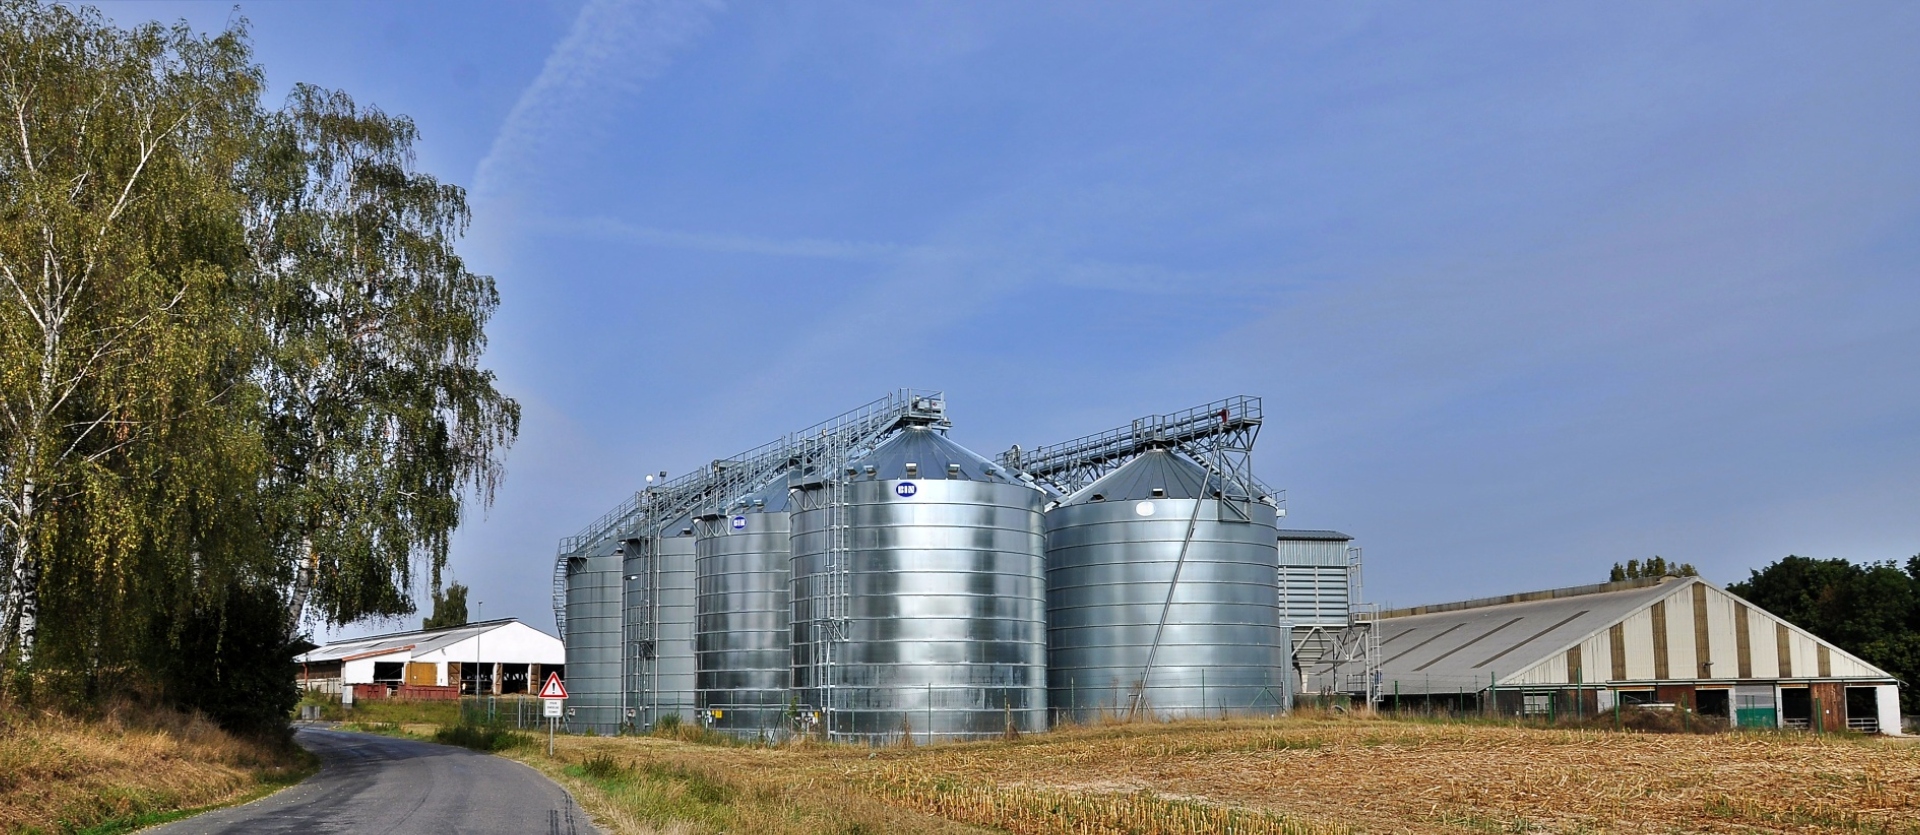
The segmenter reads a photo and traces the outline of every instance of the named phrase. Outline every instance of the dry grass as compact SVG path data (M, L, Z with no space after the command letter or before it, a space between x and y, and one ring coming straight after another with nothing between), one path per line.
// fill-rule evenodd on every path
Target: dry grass
M1896 741L1767 733L1672 735L1339 717L1296 717L1277 720L1120 725L1072 729L1010 741L880 749L806 745L775 749L709 746L656 738L561 738L560 762L546 764L544 748L515 755L560 776L612 832L734 832L779 833L952 831L953 822L1020 833L1591 832L1767 832L1920 833L1920 746ZM598 758L614 778L592 777L583 766Z
M308 761L295 753L233 737L198 715L120 705L91 720L50 713L29 714L9 708L0 708L0 832L75 832L110 822L134 820L174 811L223 804L257 794L263 786L281 784L304 773Z

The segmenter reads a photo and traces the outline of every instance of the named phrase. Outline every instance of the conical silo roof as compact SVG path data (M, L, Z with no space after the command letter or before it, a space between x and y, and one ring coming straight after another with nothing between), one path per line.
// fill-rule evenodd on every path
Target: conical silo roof
M864 473L866 467L874 467L874 477L884 480L897 480L911 478L926 480L942 480L952 477L961 480L1006 483L1017 483L1004 468L965 448L933 430L921 427L911 427L897 434L854 462ZM917 472L910 476L905 469L908 463L916 464ZM951 477L949 470L954 464L959 467Z
M1167 449L1155 449L1145 452L1065 499L1061 505L1075 505L1098 501L1125 501L1161 498L1188 499L1212 496L1219 486L1219 480L1199 465ZM1155 489L1165 491L1156 495Z
M776 477L743 499L740 505L745 509L768 512L786 512L789 508L791 471L783 471Z
M671 537L691 535L693 525L691 514L686 514L664 524L660 528L660 535L664 537Z

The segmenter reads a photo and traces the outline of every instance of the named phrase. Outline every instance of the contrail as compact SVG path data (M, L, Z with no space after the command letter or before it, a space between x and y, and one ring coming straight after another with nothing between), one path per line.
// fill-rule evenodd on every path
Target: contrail
M718 0L652 0L638 3L627 0L591 0L582 8L571 29L547 59L540 74L522 94L507 117L472 179L476 195L494 194L511 187L546 160L599 133L609 100L634 94L668 67L677 51L706 31L710 16L722 8Z

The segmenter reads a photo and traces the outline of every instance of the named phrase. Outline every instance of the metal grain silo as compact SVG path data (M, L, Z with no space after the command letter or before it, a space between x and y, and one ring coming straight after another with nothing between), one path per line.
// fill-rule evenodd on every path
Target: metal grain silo
M1045 514L1051 703L1059 717L1086 722L1105 716L1174 717L1281 712L1287 704L1289 640L1279 621L1276 597L1275 509L1264 502L1217 499L1219 480L1198 464L1168 449L1150 449L1070 496Z
M799 478L793 518L793 681L796 697L834 739L880 742L909 731L918 740L979 738L1046 729L1046 630L1041 492L925 426L902 430L867 453L828 472Z
M696 706L710 717L710 727L738 736L769 738L783 736L791 670L790 639L790 536L787 474L782 473L774 482L723 513L704 516L696 522Z
M628 541L624 570L625 576L626 678L627 706L633 709L632 724L647 729L669 714L688 724L694 720L695 660L694 648L695 590L695 539L691 519L683 516L661 526L657 535Z
M621 555L618 542L609 541L566 557L565 598L566 627L564 643L566 654L565 680L570 696L567 704L572 713L567 722L569 729L609 733L616 731L621 723L622 694L621 689L622 662Z

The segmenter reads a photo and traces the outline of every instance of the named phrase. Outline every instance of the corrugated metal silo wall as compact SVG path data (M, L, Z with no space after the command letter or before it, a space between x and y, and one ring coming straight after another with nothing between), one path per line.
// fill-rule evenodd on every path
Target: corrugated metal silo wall
M1149 501L1096 502L1058 507L1046 514L1047 538L1051 702L1057 717L1082 722L1133 714L1137 701L1142 715L1158 718L1278 713L1288 706L1289 635L1281 628L1275 591L1277 558L1274 508L1258 503L1235 505L1249 510L1250 522L1214 499L1156 499ZM1190 525L1194 531L1169 605L1169 590Z
M788 513L767 511L733 514L696 523L696 600L697 708L712 713L711 727L741 737L774 738L783 736L790 672L790 530Z
M621 716L622 626L621 595L621 558L610 543L592 551L590 557L569 559L565 602L567 618L565 682L569 692L567 728L574 731L591 730L599 734L617 731Z
M834 643L821 620L832 615L826 510L817 492L803 495L793 517L793 680L796 697L810 708L821 709L834 738L884 742L909 729L916 739L994 738L1008 729L1031 733L1046 729L1045 584L1040 493L1022 485L932 478L913 482L917 490L893 480L857 481L847 487L850 559L846 574L847 640Z
M634 725L648 728L665 716L677 715L682 723L694 722L695 660L694 644L695 594L695 540L689 528L677 527L667 531L649 548L630 547L625 569L627 589L624 620L627 634L626 657L627 705L635 709ZM651 658L643 657L642 644L650 632L655 646ZM652 624L648 624L650 596Z
M1343 627L1347 624L1350 596L1347 543L1342 541L1284 539L1278 542L1279 564L1279 598L1282 623L1293 623L1296 628L1316 626Z

